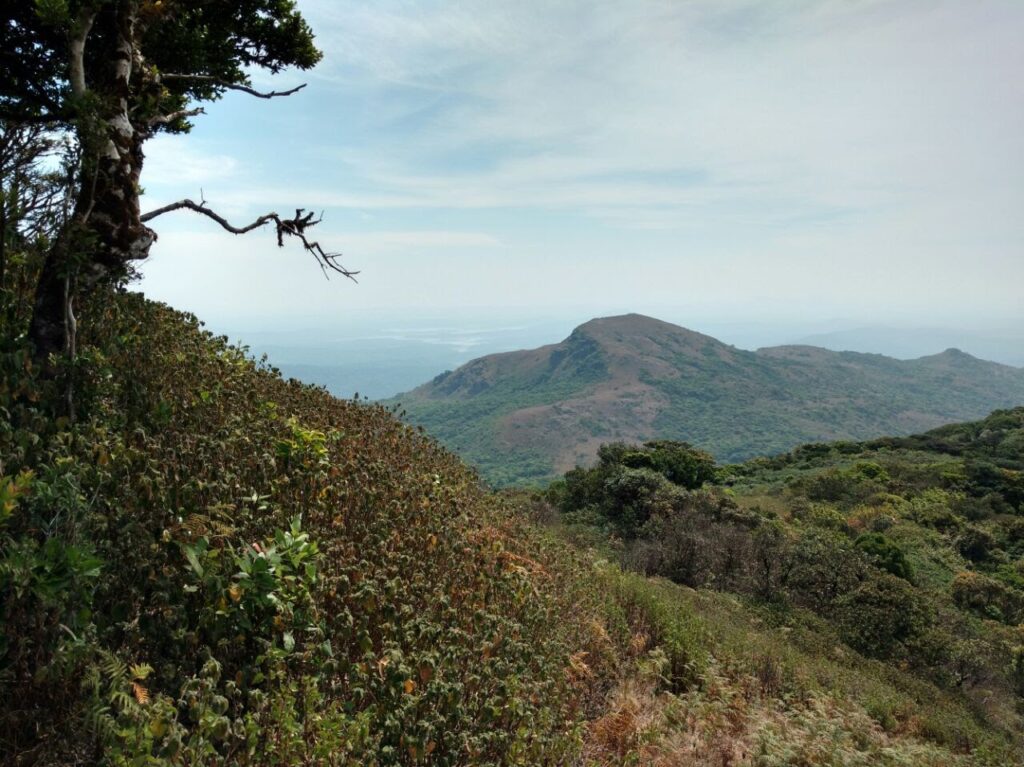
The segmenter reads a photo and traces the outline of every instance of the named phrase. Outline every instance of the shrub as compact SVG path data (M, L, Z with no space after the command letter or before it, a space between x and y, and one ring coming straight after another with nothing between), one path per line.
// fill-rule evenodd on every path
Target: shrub
M769 520L755 530L752 537L752 591L763 601L776 601L784 597L783 588L790 572L792 564L791 540L783 526L777 520Z
M679 493L668 508L651 517L639 531L639 538L627 561L642 572L668 578L675 582L694 587L712 584L720 588L740 587L749 567L750 535L746 527L733 521L734 504L719 495L705 491L694 491L689 493Z
M711 455L695 448L684 442L668 440L657 440L644 443L642 450L624 453L621 461L624 465L634 468L649 468L661 474L672 483L688 489L696 489L715 478L715 461Z
M507 508L481 488L474 473L425 436L403 425L384 408L335 399L320 389L291 382L201 329L198 321L133 294L103 295L85 326L81 347L91 350L90 407L75 422L51 417L57 392L33 384L29 356L0 354L0 694L0 764L31 754L36 763L316 765L401 764L552 764L572 762L590 682L565 672L585 633L581 600L566 597L577 575L514 551Z
M855 588L860 579L864 566L846 537L823 531L815 531L803 536L792 548L792 564L786 580L786 589L792 600L798 604L824 614L831 611L837 599Z
M871 563L895 576L908 581L912 580L912 571L903 551L895 542L881 533L875 532L860 535L855 542L855 547L864 554Z
M837 600L836 610L841 632L845 641L859 651L872 657L887 658L904 654L907 644L920 635L930 624L931 616L921 597L906 581L886 573L880 573L862 582L855 590Z
M963 609L972 611L984 617L1011 624L1015 624L1024 621L1024 593L988 576L974 572L962 572L956 576L951 585L951 594L955 603Z
M605 516L623 537L630 539L635 538L642 526L654 515L668 513L681 491L661 475L649 469L619 469L606 479L603 486L603 495L600 506Z
M922 526L930 527L945 533L955 532L963 526L964 520L953 511L952 505L957 503L963 496L959 494L953 494L937 488L929 488L910 500L905 513L908 517Z
M985 529L972 525L964 528L956 540L956 547L960 554L967 559L974 562L981 562L991 558L997 546L996 538Z
M885 489L885 483L889 477L878 464L864 463L848 469L829 468L796 482L793 489L812 500L838 504L844 507L848 507L863 503Z

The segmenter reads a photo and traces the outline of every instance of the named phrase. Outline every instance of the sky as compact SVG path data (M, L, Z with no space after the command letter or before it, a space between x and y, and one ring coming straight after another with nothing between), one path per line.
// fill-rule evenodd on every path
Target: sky
M301 207L325 213L317 235L360 275L358 284L325 277L301 247L277 248L270 231L237 237L186 211L155 220L160 239L142 270L145 293L230 327L331 327L367 317L530 315L587 317L639 310L697 328L721 322L799 324L804 332L877 323L896 326L1009 327L1024 320L1024 6L1020 0L597 0L455 2L298 0L325 56L315 71L253 77L258 86L280 89L307 82L297 95L268 102L233 93L209 107L188 136L158 137L146 145L144 209L199 194L234 222Z

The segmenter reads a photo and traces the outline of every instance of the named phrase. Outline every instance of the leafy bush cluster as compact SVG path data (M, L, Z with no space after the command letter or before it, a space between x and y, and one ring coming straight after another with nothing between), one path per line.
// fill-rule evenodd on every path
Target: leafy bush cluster
M599 447L597 464L592 468L576 468L548 487L545 495L556 506L576 519L609 525L618 534L628 538L635 537L640 528L660 510L668 509L683 489L700 487L714 476L715 464L711 456L684 443L662 440L634 446L623 443L611 443Z
M766 516L743 510L723 492L697 489L716 476L711 457L682 443L655 442L634 449L620 443L601 447L598 464L592 469L576 468L548 490L548 497L558 505L566 521L601 525L627 542L625 561L647 575L659 575L692 587L713 587L755 596L766 601L784 600L831 616L848 628L847 639L860 650L877 656L912 655L914 642L930 625L930 615L913 589L900 581L909 579L912 572L901 549L882 533L869 533L853 539L845 532L832 529L831 520L819 513L804 529L788 527ZM880 467L867 465L856 467L854 476L874 481L885 473Z
M570 658L589 645L583 622L553 618L567 610L560 600L571 579L544 578L544 565L518 553L507 532L508 514L455 458L378 407L340 400L290 380L202 330L198 321L133 294L100 295L87 307L89 330L74 371L76 418L62 414L64 379L40 379L16 332L4 337L0 366L0 697L0 762L31 764L562 764L577 749L597 676L572 674Z
M849 444L804 449L783 457L716 469L709 461L699 481L674 483L655 459L655 446L606 445L595 468L573 470L546 492L569 531L598 530L625 566L687 586L732 593L786 616L813 614L842 642L862 655L895 665L965 701L990 727L1013 730L1021 721L1020 670L1024 636L1012 628L1023 619L1024 583L1019 519L1004 510L1014 509L1016 484L1022 467L999 448L1024 430L1024 409L992 416L1003 427L997 440L988 429L975 430L983 439L982 453L1004 456L997 481L978 484L977 456L968 442L959 443L957 455ZM678 443L672 448L700 460L702 454ZM1006 629L979 622L979 618L1006 624ZM985 499L984 507L969 501Z

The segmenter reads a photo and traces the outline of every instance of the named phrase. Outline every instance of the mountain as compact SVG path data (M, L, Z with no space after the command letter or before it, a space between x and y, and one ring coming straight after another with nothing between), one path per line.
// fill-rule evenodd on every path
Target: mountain
M615 440L682 439L710 451L721 461L740 461L758 455L781 452L803 443L916 433L947 423L981 417L994 409L1024 403L1024 370L978 359L955 349L913 360L899 360L875 354L835 352L813 346L784 346L745 351L685 328L637 314L595 319L578 327L562 343L482 357L392 400L404 409L407 420L420 425L478 467L490 481L500 484L544 479L593 458L599 444Z
M818 346L839 351L872 351L903 359L915 358L951 346L967 350L977 356L1012 366L1024 366L1024 332L1018 328L987 328L983 330L957 330L946 328L905 328L869 326L803 336L796 343Z

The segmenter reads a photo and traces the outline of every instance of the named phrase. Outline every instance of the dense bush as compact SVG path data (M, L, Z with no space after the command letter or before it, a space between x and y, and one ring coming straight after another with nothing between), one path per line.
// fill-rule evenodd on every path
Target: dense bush
M843 637L851 646L868 655L881 658L907 655L911 645L928 627L932 618L921 596L902 579L886 574L879 574L866 580L850 592L839 598L836 603L837 618Z
M964 609L970 610L988 618L1015 625L1024 621L1024 591L1009 586L1002 582L979 573L964 572L957 575L951 585L951 594L957 605Z
M881 533L874 532L863 534L857 538L854 545L860 551L875 565L893 575L908 581L912 579L912 571L904 553L893 541Z
M687 443L669 440L646 441L641 447L622 443L613 443L602 445L597 452L599 465L608 466L620 465L635 469L647 468L665 477L669 482L687 489L695 489L714 479L716 468L714 460L710 454L694 448Z
M571 515L571 519L607 525L618 535L630 539L637 537L641 528L652 518L669 513L681 497L683 490L698 488L715 476L714 461L709 455L684 443L668 441L655 441L639 445L612 443L600 446L598 453L598 463L592 468L576 468L566 473L562 479L551 484L545 493L546 497L564 513Z
M956 548L964 558L974 562L984 562L992 557L997 547L997 543L993 534L986 530L977 526L971 525L964 528L962 532L956 537Z
M637 533L637 539L629 551L627 560L633 567L646 574L662 576L692 587L712 585L723 588L737 586L746 580L751 556L751 540L748 528L730 516L736 507L727 500L710 492L677 493L666 508L649 519Z
M824 615L832 612L839 598L852 591L865 576L866 567L864 562L846 536L826 531L808 531L793 547L790 555L791 563L786 583L791 599L797 604Z
M699 492L672 487L654 478L652 464L631 456L624 446L615 445L603 451L604 460L591 470L577 469L547 493L563 512L562 520L622 535L623 527L612 522L624 512L632 515L626 539L614 548L628 567L693 588L721 590L767 608L772 621L806 623L806 609L818 617L817 632L828 631L859 654L911 672L914 678L965 697L987 723L1019 721L1024 663L1020 636L1010 628L1022 620L1024 533L1019 519L1005 514L1022 463L1002 448L1024 429L1024 409L992 415L999 429L964 424L954 446L945 442L941 451L924 451L916 438L875 444L816 445L782 456L719 469ZM948 716L927 727L927 737L959 743L977 739L969 725ZM631 493L611 494L610 477L627 477ZM981 459L998 452L1001 465Z
M563 764L578 747L593 677L566 674L568 658L589 646L584 612L566 622L562 595L574 576L548 578L543 563L522 555L506 531L511 519L460 462L383 409L334 399L322 391L283 380L271 369L202 331L196 320L132 294L104 295L91 304L76 375L77 420L58 418L62 391L38 380L17 338L4 338L0 400L0 603L0 762L49 764L460 764Z

